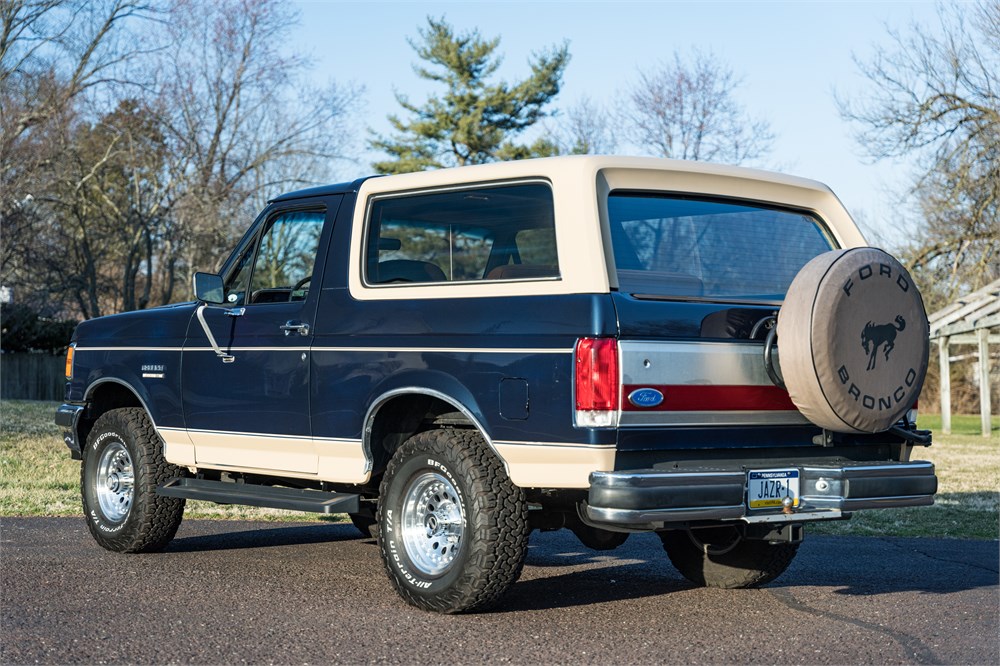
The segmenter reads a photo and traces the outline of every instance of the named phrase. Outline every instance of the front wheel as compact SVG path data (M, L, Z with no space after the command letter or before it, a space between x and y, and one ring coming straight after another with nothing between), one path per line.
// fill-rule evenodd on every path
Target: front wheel
M528 511L523 491L511 483L501 464L477 432L464 430L433 430L413 436L400 447L389 462L381 484L377 536L383 563L393 585L402 598L418 608L445 613L479 611L496 602L519 577L526 556L529 532Z
M163 549L176 533L183 515L185 500L156 495L157 486L172 478L183 475L183 470L166 462L163 456L161 441L145 412L137 408L122 408L106 412L96 422L88 438L81 469L81 490L84 514L91 534L101 546L111 551L133 553L158 551Z
M798 549L798 543L771 544L761 540L747 540L733 527L726 526L678 531L659 532L664 548L674 567L689 581L701 586L733 589L755 587L771 582L789 567Z

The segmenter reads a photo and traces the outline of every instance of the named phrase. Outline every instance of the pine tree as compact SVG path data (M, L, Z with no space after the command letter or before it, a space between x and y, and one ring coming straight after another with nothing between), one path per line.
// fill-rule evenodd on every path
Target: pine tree
M517 136L549 114L544 109L559 92L563 72L570 58L567 44L535 55L530 62L531 76L512 85L504 81L489 83L503 60L496 52L500 39L483 40L478 30L457 34L443 18L438 20L428 17L428 28L419 31L422 42L409 42L424 63L413 68L419 77L446 86L444 94L429 97L422 107L412 103L403 95L397 94L397 100L410 117L405 121L395 114L387 117L396 131L391 137L379 136L369 142L370 147L388 154L391 159L374 163L372 167L380 173L400 173L554 154L557 148L549 141L542 138L530 145L516 143Z

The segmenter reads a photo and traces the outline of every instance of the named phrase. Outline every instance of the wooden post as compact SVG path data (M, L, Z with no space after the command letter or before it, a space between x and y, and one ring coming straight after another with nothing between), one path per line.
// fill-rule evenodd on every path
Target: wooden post
M979 373L982 437L991 438L991 396L989 342L989 330L985 327L977 330L979 358Z
M951 434L950 376L949 345L949 338L945 336L938 339L940 374L940 396L941 418L941 428L942 434Z

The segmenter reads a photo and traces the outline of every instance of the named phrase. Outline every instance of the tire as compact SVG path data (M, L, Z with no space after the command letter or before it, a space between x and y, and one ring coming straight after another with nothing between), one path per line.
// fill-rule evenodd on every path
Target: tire
M464 430L434 430L412 436L396 451L388 465L381 484L376 536L385 569L393 586L404 600L418 608L447 614L483 610L496 602L519 577L526 556L529 532L528 510L523 491L512 484L501 464L477 432Z
M100 545L110 551L128 553L156 552L163 550L175 534L182 520L185 500L156 495L157 486L172 478L184 475L184 470L166 462L163 457L162 443L144 410L137 408L123 408L109 411L98 419L87 440L81 468L81 490L84 514L91 534Z
M892 427L913 405L921 391L928 364L928 321L921 295L906 269L890 255L872 247L825 252L809 261L793 279L777 318L777 334L781 373L792 403L812 423L830 431L850 433L878 433Z
M659 532L666 553L673 565L685 578L699 586L733 589L757 587L773 581L789 567L797 551L799 544L771 544L761 540L745 540L732 526L692 530Z

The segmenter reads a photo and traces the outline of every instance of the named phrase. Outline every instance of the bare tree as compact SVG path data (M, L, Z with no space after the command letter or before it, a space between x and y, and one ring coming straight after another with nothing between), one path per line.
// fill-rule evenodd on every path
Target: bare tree
M583 97L578 103L571 107L563 114L546 123L546 140L553 145L559 154L606 154L614 151L618 143L614 126L614 119L605 107L588 97Z
M639 149L663 157L739 164L760 159L769 152L774 138L766 121L750 117L736 99L735 94L742 81L731 69L712 55L695 52L689 62L675 51L673 62L648 71L640 71L638 80L626 93L627 106L621 110L627 136Z
M0 260L0 279L6 284L27 287L19 291L50 315L59 309L49 298L58 287L40 279L40 269L46 262L46 245L39 240L52 222L47 204L53 187L77 109L88 96L106 93L128 81L128 65L147 53L131 31L153 13L145 3L132 0L95 0L91 2L73 2L69 0L11 0L0 3L0 192L0 225L3 231L3 251Z
M282 189L326 180L349 139L346 121L356 90L332 84L320 90L304 81L309 62L286 54L285 45L297 15L279 0L179 0L151 11L136 0L14 0L1 2L0 85L0 225L3 235L1 280L53 314L62 310L87 317L172 302L195 268L213 268L248 223L253 208Z
M986 0L969 11L965 6L942 7L939 12L940 30L914 24L906 32L890 31L891 45L877 50L871 61L857 63L871 84L864 96L851 101L839 100L843 117L859 124L858 140L872 158L916 157L920 166L910 193L916 201L921 220L918 237L903 248L904 257L941 299L950 299L959 292L975 290L1000 276L1000 1Z
M180 255L175 246L161 256L163 270L181 270L185 284L194 270L214 267L237 233L247 225L247 204L257 190L274 194L292 185L309 184L328 178L335 160L342 159L349 138L346 119L360 91L332 83L324 89L317 89L303 80L309 64L301 56L285 55L283 48L298 17L280 0L223 0L211 3L177 0L170 11L169 30L173 42L165 58L163 87L163 126L172 151L171 175L177 184L172 203L176 241L185 247ZM292 173L276 165L309 161L313 171Z

